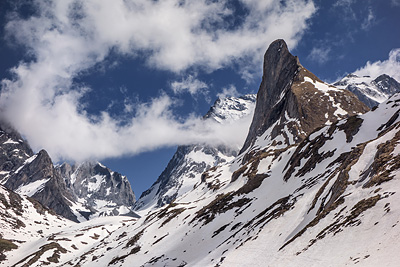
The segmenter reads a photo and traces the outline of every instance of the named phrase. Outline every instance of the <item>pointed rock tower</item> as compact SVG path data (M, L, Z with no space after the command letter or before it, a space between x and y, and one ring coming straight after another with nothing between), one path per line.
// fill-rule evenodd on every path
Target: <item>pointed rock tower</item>
M364 104L352 93L346 90L342 90L323 82L301 65L297 57L290 53L284 40L279 39L271 43L264 56L263 75L261 84L258 92L254 116L249 132L240 154L256 144L258 140L269 140L275 145L289 145L300 142L315 129L324 125L333 123L339 119L369 111L368 107Z

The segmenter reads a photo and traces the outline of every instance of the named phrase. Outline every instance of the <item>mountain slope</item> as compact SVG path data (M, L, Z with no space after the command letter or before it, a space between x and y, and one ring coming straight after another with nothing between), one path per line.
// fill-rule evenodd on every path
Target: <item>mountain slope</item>
M40 152L27 159L16 171L12 173L4 185L6 187L21 194L31 197L37 200L42 204L53 210L58 214L70 220L77 221L77 217L71 209L72 202L74 201L74 197L67 188L62 178L57 173L49 156L45 150L41 150Z
M178 199L174 203L156 211L136 221L126 222L126 225L112 231L101 242L97 242L89 248L75 250L73 256L69 252L61 255L60 262L70 265L95 266L100 264L114 266L170 266L287 266L296 262L296 266L339 266L360 264L364 266L395 266L400 258L397 252L400 231L398 218L400 198L397 190L400 186L400 120L399 115L400 95L396 95L373 112L343 120L315 131L299 144L282 150L275 150L268 146L261 150L254 160L243 166L247 170L232 182L232 172L240 166L236 163L227 163L207 172L207 179L190 193ZM218 189L211 189L206 185L218 179L224 184ZM44 240L34 246L38 248L50 242ZM259 183L253 182L257 176L266 178Z
M170 203L177 198L192 190L195 185L201 181L201 174L205 171L224 162L228 162L234 158L237 154L238 150L231 147L221 146L217 147L203 144L197 144L195 145L179 146L175 154L168 164L166 168L153 185L141 195L140 199L135 203L135 210L148 210L153 208L157 208ZM211 120L223 124L233 123L242 120L248 120L253 113L256 95L246 95L239 97L229 97L217 100L204 117L205 120Z
M385 74L381 75L374 79L368 76L360 77L354 74L350 74L345 77L332 85L342 89L346 89L352 92L364 103L371 108L388 99L392 95L396 93L400 92L400 84L396 80L389 76Z
M112 265L127 266L133 261L145 266L157 265L220 266L287 266L294 262L299 266L319 265L338 266L360 263L364 266L393 265L400 259L395 250L400 245L397 237L400 233L398 226L399 202L397 191L400 185L399 155L400 127L399 113L400 95L396 96L373 112L343 120L314 132L297 145L277 150L268 146L260 150L244 165L236 165L244 158L240 157L232 164L226 164L206 173L207 179L193 190L170 205L143 218L138 226L129 228L128 236L120 242L127 248L106 253L103 258ZM210 190L208 184L217 182L221 187ZM88 266L96 264L87 262Z
M48 209L35 200L34 199L21 196L0 185L0 262L3 262L11 256L11 257L19 254L14 251L20 248L23 244L32 240L37 240L56 232L60 229L74 224L74 223L61 217L56 215L53 211Z

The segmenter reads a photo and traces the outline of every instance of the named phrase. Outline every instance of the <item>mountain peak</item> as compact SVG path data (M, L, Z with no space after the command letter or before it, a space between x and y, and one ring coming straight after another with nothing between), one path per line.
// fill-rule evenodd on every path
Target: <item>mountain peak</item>
M252 123L250 127L249 133L241 152L247 149L254 141L255 137L261 135L265 130L271 126L271 117L273 117L272 108L279 100L288 88L294 77L301 67L297 57L294 56L290 53L284 40L279 39L271 43L264 56L263 72L262 81L257 96L255 112Z
M270 141L280 135L278 143L287 145L299 142L315 129L326 124L330 124L342 118L368 111L368 108L351 93L345 90L342 90L323 82L301 65L297 57L292 55L289 51L286 44L283 40L275 40L269 47L264 56L263 75L261 84L258 92L254 116L244 145L240 153L242 153L255 144L257 138L264 134L268 128L270 130L269 134L263 138L269 137Z

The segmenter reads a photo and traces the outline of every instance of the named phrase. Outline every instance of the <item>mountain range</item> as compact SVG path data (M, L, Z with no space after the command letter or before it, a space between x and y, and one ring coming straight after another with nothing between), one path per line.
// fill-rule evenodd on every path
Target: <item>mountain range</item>
M77 165L63 164L55 166L44 149L35 154L17 132L5 122L1 124L0 193L1 234L0 241L1 265L10 266L277 266L343 266L347 265L374 266L395 266L400 259L397 249L400 244L399 206L400 170L400 86L394 79L386 75L374 78L349 75L334 84L325 83L301 65L299 59L291 54L283 40L275 40L265 52L262 81L257 95L218 99L203 119L226 123L250 117L249 130L241 148L236 149L206 144L180 146L164 171L156 181L137 201L126 178L97 162L87 162ZM124 214L129 216L102 216Z

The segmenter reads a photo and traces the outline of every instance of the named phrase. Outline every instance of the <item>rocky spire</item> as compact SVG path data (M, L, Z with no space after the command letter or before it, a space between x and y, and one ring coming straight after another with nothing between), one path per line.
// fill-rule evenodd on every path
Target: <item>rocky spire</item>
M284 40L279 39L271 43L264 56L264 60L262 81L257 96L256 105L253 120L250 127L249 133L241 152L248 148L257 136L261 135L265 130L271 126L271 122L274 121L274 116L278 116L280 114L274 114L273 106L278 102L281 97L289 88L296 74L301 67L297 58L290 53Z
M288 145L299 142L315 129L325 124L329 124L346 117L368 111L368 107L357 99L355 95L345 90L341 90L323 82L300 64L298 58L290 53L284 40L279 39L271 43L264 56L263 75L261 84L257 95L257 99L254 116L244 145L240 152L241 154L255 143L257 138L264 134L268 128L270 130L269 135L264 137L272 140L280 135L278 143L282 143Z

